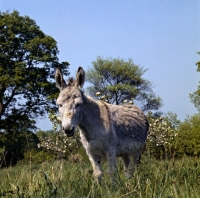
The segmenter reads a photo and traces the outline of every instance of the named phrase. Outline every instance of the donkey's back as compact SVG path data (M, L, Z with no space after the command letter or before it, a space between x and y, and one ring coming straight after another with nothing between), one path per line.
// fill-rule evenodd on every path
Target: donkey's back
M119 156L123 157L123 155L128 156L133 156L135 159L135 164L139 157L140 157L141 153L143 150L147 136L147 132L149 127L148 121L146 117L142 111L137 107L133 105L109 105L109 107L112 117L111 119L113 124L116 135L117 142L116 149L116 155Z
M144 114L137 106L133 105L109 105L109 108L111 112L112 116L112 120L118 137L123 139L124 138L129 138L136 142L138 141L144 143L147 137L147 133L149 125L146 117Z

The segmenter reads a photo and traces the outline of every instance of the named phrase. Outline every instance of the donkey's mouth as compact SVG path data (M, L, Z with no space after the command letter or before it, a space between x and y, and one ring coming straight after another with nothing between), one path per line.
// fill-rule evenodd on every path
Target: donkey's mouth
M72 130L64 130L64 131L67 136L68 137L72 137L74 134L74 130L75 132L74 128L74 126Z

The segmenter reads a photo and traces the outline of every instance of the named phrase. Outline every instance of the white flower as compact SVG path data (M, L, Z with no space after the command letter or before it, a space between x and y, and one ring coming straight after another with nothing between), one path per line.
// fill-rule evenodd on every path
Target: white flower
M96 96L100 96L101 94L102 93L98 92L97 91Z
M162 123L164 124L162 125L167 126L167 123L165 122Z
M129 104L133 104L133 101L130 101Z
M106 96L104 95L99 99L103 99L102 100L106 98Z
M127 101L127 99L122 102L126 103Z
M60 121L61 121L61 119L58 115L57 117L57 120Z

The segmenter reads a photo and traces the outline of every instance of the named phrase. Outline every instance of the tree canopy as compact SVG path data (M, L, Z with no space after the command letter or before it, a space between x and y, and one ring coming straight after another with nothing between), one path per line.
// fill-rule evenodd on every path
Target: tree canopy
M131 58L127 62L123 59L115 59L111 58L109 59L105 59L98 56L96 61L92 62L92 67L87 70L86 75L86 81L92 84L92 86L87 87L88 93L94 97L98 91L103 95L109 103L116 104L121 104L127 100L132 101L140 107L143 111L152 110L157 110L161 107L162 103L161 99L155 95L152 89L152 85L149 81L142 77L142 76L147 70L135 64Z
M15 123L29 121L36 118L44 116L50 109L55 107L54 101L57 90L55 87L53 78L55 67L60 67L63 71L65 75L69 74L68 70L69 62L63 62L60 63L57 56L59 52L56 41L51 37L42 32L40 28L35 21L26 16L21 16L16 10L11 13L7 12L1 12L0 15L0 131L10 130L12 128L16 128ZM23 123L21 126L25 126Z

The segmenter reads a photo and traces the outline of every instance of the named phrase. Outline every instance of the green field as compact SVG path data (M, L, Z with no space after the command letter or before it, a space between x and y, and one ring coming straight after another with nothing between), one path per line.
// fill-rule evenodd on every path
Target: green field
M116 184L112 184L106 173L101 185L100 185L95 182L92 176L92 169L90 164L88 161L76 163L71 161L60 160L52 162L47 162L35 165L31 163L24 165L19 163L17 166L0 170L0 176L1 180L0 185L0 197L47 197L51 198L55 197L86 198L98 197L107 198L115 197L120 198L124 198L128 197L133 198L148 198L153 197L168 198L173 197L177 198L181 197L190 198L200 198L200 159L185 157L183 159L172 161L160 161L143 157L141 163L138 167L132 179L127 180L124 178L122 165L120 161L118 163L118 176Z

